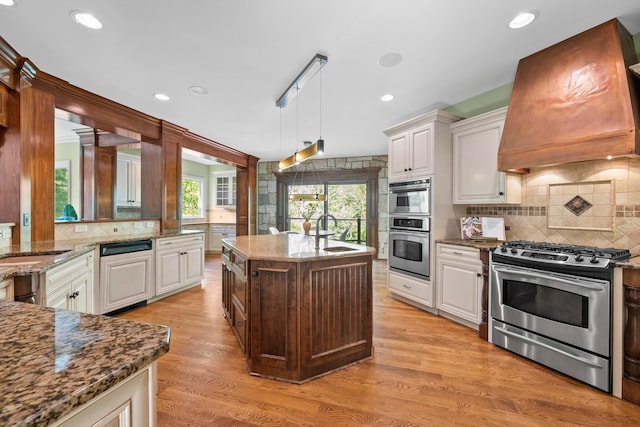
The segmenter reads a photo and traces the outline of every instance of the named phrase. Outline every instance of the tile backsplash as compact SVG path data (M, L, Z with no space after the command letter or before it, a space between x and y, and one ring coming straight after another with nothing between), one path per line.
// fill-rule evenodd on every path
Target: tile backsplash
M82 239L90 238L107 237L120 235L143 234L158 234L160 229L160 224L158 220L140 221L94 222L81 222L55 223L55 240Z
M578 244L605 247L628 248L634 253L640 253L640 158L633 157L619 159L573 163L541 168L533 168L522 177L522 205L476 205L467 207L466 214L472 216L499 216L505 218L506 234L508 240L528 240ZM613 195L607 195L612 201L610 207L612 225L610 230L597 230L587 224L582 216L587 214L592 208L579 215L565 215L561 225L548 217L550 212L557 212L561 206L548 195L556 193L562 188L572 188L571 183L592 183L612 181ZM604 210L604 205L596 201L594 206ZM583 193L585 199L591 199L591 194Z

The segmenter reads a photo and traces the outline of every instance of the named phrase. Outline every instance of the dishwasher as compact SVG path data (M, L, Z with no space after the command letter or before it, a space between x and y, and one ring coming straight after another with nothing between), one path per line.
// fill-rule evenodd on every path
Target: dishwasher
M150 239L100 244L99 295L98 305L100 314L108 313L135 305L144 304L152 297L154 268L153 267L154 258L153 243Z

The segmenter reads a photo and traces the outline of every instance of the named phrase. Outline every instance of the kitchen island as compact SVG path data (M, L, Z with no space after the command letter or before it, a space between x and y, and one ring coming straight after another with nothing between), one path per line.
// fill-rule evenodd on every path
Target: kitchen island
M249 374L296 383L301 383L372 356L372 262L375 248L324 239L320 239L318 249L314 237L297 234L240 236L233 239L223 239L222 260L223 285L222 301L225 314L237 337L246 360Z
M169 350L169 328L103 316L99 316L11 301L0 301L0 390L0 426L93 425L124 425L122 421L129 421L130 425L155 426L155 401L157 389L156 360Z

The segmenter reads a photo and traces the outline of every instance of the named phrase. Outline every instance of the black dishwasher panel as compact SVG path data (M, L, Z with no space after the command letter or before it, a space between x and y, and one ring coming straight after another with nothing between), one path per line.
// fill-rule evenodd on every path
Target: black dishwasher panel
M105 244L100 244L100 257L122 254L144 251L152 249L152 239L147 239L145 240L139 240Z

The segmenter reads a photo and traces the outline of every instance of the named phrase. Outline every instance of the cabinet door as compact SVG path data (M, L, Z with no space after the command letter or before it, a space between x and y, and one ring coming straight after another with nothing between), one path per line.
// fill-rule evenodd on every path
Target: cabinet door
M453 139L454 165L454 202L461 203L503 202L505 198L505 173L497 171L497 154L502 132L503 122L499 121L475 128L471 131L454 134Z
M184 273L185 274L184 281L185 285L188 285L200 282L204 277L204 245L186 247L183 252L182 251L185 264Z
M234 278L234 274L231 269L231 264L227 257L226 258L223 254L222 259L222 304L224 313L224 317L231 321L230 312L232 289Z
M13 286L14 286L13 282L13 278L10 278L0 281L0 300L5 300L10 301L14 300Z
M409 156L408 149L409 147L407 134L402 134L390 139L389 144L388 171L389 179L405 178L408 172L407 160Z
M183 263L181 262L182 254L182 250L178 248L169 251L157 252L156 261L156 295L160 295L173 289L180 288L183 284Z
M482 265L480 261L464 261L440 257L437 262L438 284L437 295L438 309L452 314L476 324L481 323L480 296L482 285Z
M129 195L131 202L132 206L141 206L141 161L131 160L129 170Z
M71 282L66 285L61 287L58 287L56 291L52 293L47 296L47 302L45 306L58 309L72 310L72 306L70 296L72 292Z
M153 258L152 251L143 251L122 256L100 257L100 295L101 313L105 313L150 299L152 294L151 283Z
M118 156L117 160L116 183L116 201L118 206L125 206L129 205L129 161Z
M433 126L429 125L418 128L409 132L409 139L411 146L409 153L408 165L412 176L419 176L430 175L434 173L433 160L434 151Z
M73 279L71 291L71 309L77 311L85 313L92 313L92 292L91 292L93 284L93 270L85 270L78 276Z

